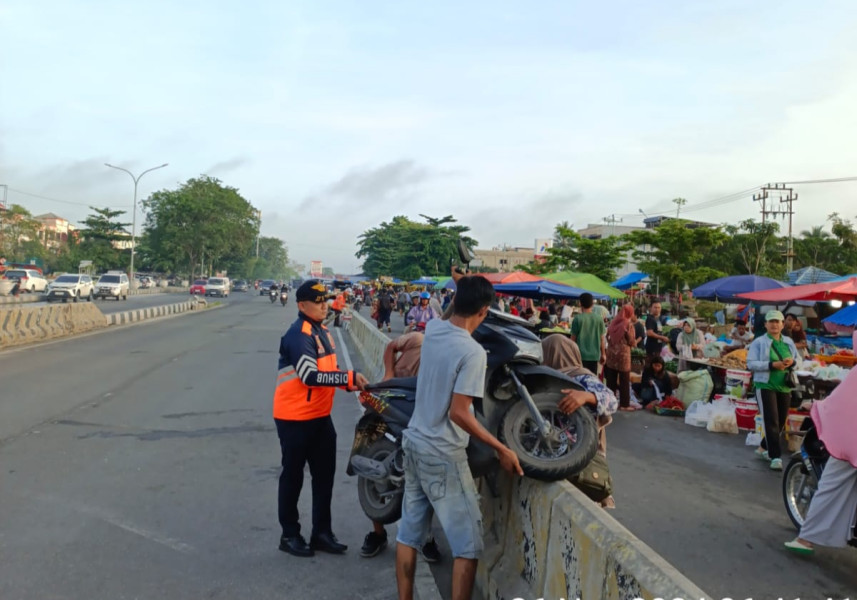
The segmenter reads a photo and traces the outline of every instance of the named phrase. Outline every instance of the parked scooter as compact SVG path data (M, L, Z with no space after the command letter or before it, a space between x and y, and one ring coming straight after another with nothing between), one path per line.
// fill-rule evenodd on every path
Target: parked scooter
M540 339L527 328L527 321L492 309L472 336L487 350L488 365L483 398L474 402L475 413L481 424L516 452L526 476L547 481L564 479L580 472L594 456L597 448L597 427L591 409L583 407L571 414L562 413L557 406L563 395L561 389L579 388L570 377L541 364L542 352ZM390 524L400 518L404 479L401 438L413 412L417 378L395 379L372 385L359 397L366 411L356 426L351 459L347 473L358 476L358 498L365 513L371 520ZM499 466L492 448L471 438L468 454L468 461L474 477L493 474Z
M800 430L804 437L799 451L793 455L783 474L783 496L786 509L789 517L797 529L801 528L808 512L811 501L818 487L818 483L829 458L829 454L823 443L818 437L816 427L808 415L804 420ZM848 544L857 547L857 515L852 528Z

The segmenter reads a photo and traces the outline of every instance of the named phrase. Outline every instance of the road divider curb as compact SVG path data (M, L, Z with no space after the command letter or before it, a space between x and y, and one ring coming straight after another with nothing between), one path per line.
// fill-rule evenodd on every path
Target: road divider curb
M494 497L484 479L480 481L485 551L478 570L476 583L485 598L599 598L605 600L617 600L621 598L706 598L710 597L590 499L566 481L547 483L525 478L512 478L501 472L497 479L498 496ZM379 381L383 375L383 353L389 339L364 317L355 312L348 332L366 369L370 381Z
M0 308L0 348L5 348L78 334L106 327L108 323L107 319L96 306L90 303L72 303L70 304L50 305L38 307L26 307Z
M122 325L186 312L200 309L207 308L208 304L203 301L201 302L192 299L184 302L154 307L126 311L107 315L108 325Z

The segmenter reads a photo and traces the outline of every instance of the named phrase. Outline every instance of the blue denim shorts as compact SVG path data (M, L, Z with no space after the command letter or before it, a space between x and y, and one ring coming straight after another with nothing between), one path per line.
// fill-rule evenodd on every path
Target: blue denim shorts
M406 439L403 444L404 454L405 486L401 519L398 526L397 542L417 549L421 548L429 536L433 509L444 531L454 558L478 559L483 549L482 520L478 493L466 460L454 461L430 454L415 452Z

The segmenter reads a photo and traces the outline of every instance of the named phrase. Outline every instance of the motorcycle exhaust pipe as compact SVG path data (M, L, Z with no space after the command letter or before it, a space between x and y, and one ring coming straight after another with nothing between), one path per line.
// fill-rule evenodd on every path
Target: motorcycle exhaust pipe
M389 473L387 468L382 462L359 455L356 455L351 458L350 463L356 475L373 481L382 482L389 479Z

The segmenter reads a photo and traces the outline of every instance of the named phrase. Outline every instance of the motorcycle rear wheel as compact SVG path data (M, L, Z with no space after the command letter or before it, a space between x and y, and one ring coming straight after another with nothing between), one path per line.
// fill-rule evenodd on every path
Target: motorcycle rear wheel
M808 512L811 500L817 490L818 482L814 472L808 472L800 456L794 456L786 467L783 474L783 497L788 516L798 531L802 526Z
M597 425L590 411L583 407L568 416L557 408L563 393L557 391L531 394L539 412L553 426L554 434L547 444L541 440L526 403L522 401L515 402L504 416L499 429L499 439L516 453L525 475L543 481L556 481L576 475L592 460L597 450L598 436Z
M358 476L357 486L359 503L367 517L376 522L387 525L398 521L401 517L403 497L403 489L398 489L391 481L379 482ZM387 438L382 436L371 445L363 455L371 459L382 462L398 450L396 444Z

